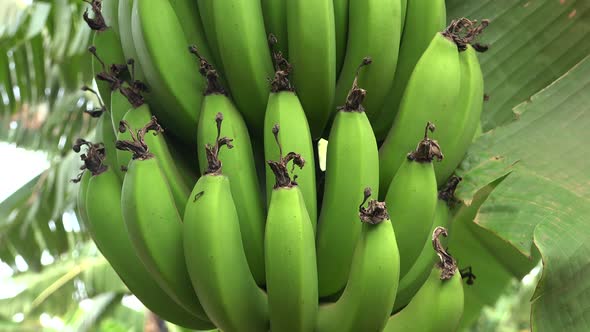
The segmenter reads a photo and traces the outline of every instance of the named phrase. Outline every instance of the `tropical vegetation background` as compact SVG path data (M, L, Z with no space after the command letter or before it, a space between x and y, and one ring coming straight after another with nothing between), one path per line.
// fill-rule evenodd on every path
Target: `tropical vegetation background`
M466 290L466 311L462 327L469 331L572 331L590 331L590 154L589 139L590 116L590 0L447 0L449 17L490 18L492 23L481 40L491 46L481 57L488 99L482 119L485 134L475 142L458 172L464 179L458 193L464 204L459 208L454 226L456 236L448 246L459 261L472 266L477 278L475 284ZM15 192L0 193L0 331L87 331L162 330L161 322L143 310L140 303L131 296L76 219L74 202L77 186L69 181L77 172L80 160L70 151L74 139L91 135L95 120L83 113L97 102L79 89L84 84L92 84L89 53L90 31L81 18L87 4L80 0L1 0L0 5L0 142L0 188L7 192L6 182L28 172L39 172ZM15 145L29 152L17 151Z

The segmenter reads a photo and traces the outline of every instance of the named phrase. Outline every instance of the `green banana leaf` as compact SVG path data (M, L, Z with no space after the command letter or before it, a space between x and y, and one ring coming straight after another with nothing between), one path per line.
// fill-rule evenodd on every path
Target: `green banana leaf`
M448 19L467 17L471 19L490 19L491 23L481 36L480 43L489 44L490 49L479 57L485 79L485 90L489 97L482 116L485 131L513 120L512 108L529 98L534 94L549 85L569 70L590 53L590 43L587 38L590 33L590 1L583 0L447 0Z
M590 300L578 295L589 286L580 272L588 264L586 239L590 238L587 230L580 226L588 222L589 194L587 187L589 177L584 171L590 169L590 164L584 155L589 149L576 143L576 155L568 148L587 134L582 128L588 127L588 86L590 43L590 2L583 0L552 1L476 0L447 0L449 18L491 19L491 23L479 41L490 46L489 51L479 55L485 78L485 90L489 97L482 116L484 130L490 130L472 146L458 173L464 178L457 192L466 205L458 211L458 217L465 219L460 222L450 246L454 254L466 256L478 277L474 286L466 290L467 311L462 326L468 328L484 305L493 305L499 295L499 290L514 278L520 279L541 255L544 273L532 299L531 326L536 331L588 331L590 327L588 320ZM497 186L493 192L482 195L492 182ZM501 183L496 181L510 173ZM568 286L563 285L561 280L568 280Z
M105 259L100 254L91 241L84 244L75 255L46 267L42 272L33 274L29 273L18 274L6 280L0 280L4 290L12 290L14 294L0 298L0 316L9 318L18 313L23 313L26 318L37 318L40 313L46 313L52 315L63 315L69 310L78 308L78 304L70 299L73 293L79 300L100 294L110 292L114 292L118 294L125 294L129 291Z
M518 118L508 125L494 129L478 139L470 150L466 161L462 164L460 173L467 185L456 193L469 201L473 195L473 189L485 184L480 181L492 174L511 169L513 173L493 191L480 208L475 219L475 223L510 243L523 255L534 256L535 247L540 251L544 268L542 277L532 299L532 327L537 331L590 331L590 323L587 319L590 306L590 300L582 292L590 286L590 279L582 273L590 266L590 232L588 228L590 221L590 173L590 161L587 157L590 149L581 138L585 137L590 126L590 116L586 115L590 108L590 55L550 86L532 97L530 101L516 107L514 111Z

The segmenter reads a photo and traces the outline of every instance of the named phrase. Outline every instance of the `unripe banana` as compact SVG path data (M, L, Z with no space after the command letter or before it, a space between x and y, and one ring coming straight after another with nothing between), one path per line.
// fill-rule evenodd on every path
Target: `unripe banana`
M428 279L405 308L390 318L383 332L414 331L434 332L439 331L449 332L456 331L463 313L464 297L461 275L457 269L456 262L442 247L438 240L439 234L447 235L446 229L437 226L433 234L433 243L440 260L432 269Z
M203 95L195 91L202 91L205 86L205 82L201 76L197 74L198 68L189 54L185 51L188 43L179 20L169 0L152 0L148 1L134 0L132 12L132 26L133 42L138 56L137 60L141 65L147 84L151 88L150 100L157 103L154 112L166 126L174 128L174 132L171 133L189 143L194 143L196 139L196 126Z
M137 61L138 57L133 40L132 27L132 14L133 0L118 0L118 12L117 19L119 32L119 36L121 43L121 45L125 59L133 59ZM135 74L137 79L145 82L145 78L140 63L136 63L136 70Z
M91 117L98 118L95 129L95 140L102 143L106 151L104 163L106 165L114 171L121 180L123 179L124 175L122 171L118 166L117 157L115 146L116 136L111 123L111 113L103 103L98 93L94 90L84 85L81 90L91 92L97 97L100 106L91 111L86 111Z
M82 223L86 228L88 223L88 218L86 206L86 190L91 176L89 172L84 171L78 178L71 180L74 182L79 184L76 200L76 207L77 217Z
M377 194L379 185L378 172L378 147L370 123L361 104L367 91L358 87L355 80L354 84L347 98L345 105L339 109L331 128L327 153L327 166L322 206L318 223L317 248L319 293L321 297L332 295L343 289L346 284L354 251L361 231L361 225L358 221L358 211L355 204L361 200L363 189L370 186Z
M147 125L131 136L133 141L117 141L116 145L117 149L131 151L134 156L128 167L123 183L121 201L123 217L133 245L139 257L151 275L166 292L171 297L186 310L202 319L208 319L193 289L184 260L184 254L182 240L182 219L175 203L173 194L158 161L150 151L145 143L145 135L152 131L158 131L162 128L154 121L150 121Z
M208 84L201 108L201 113L197 130L197 145L203 147L208 142L214 141L217 136L217 131L214 125L219 113L223 114L223 127L221 131L221 136L232 137L233 149L220 151L219 156L223 163L223 173L231 183L231 191L239 218L242 241L251 272L258 285L265 285L264 252L264 229L265 225L264 204L258 184L258 179L251 142L246 125L242 116L224 90L217 78L217 71L193 48L190 50L200 57L201 73L208 78ZM203 151L198 154L201 174L205 172L208 166L208 155Z
M336 41L334 15L334 6L332 0L300 0L298 1L288 1L286 6L287 16L289 55L284 57L289 60L293 67L292 80L308 120L313 139L319 139L322 134L328 120L333 113L334 96L335 92L337 75L336 70ZM280 38L279 44L283 42Z
M402 35L403 37L403 32L404 30L406 17L407 11L407 5L408 0L400 0L400 13L401 29ZM400 46L402 42L400 40Z
M361 235L355 250L349 278L342 296L336 303L320 306L316 331L320 332L345 331L353 332L360 331L375 332L382 331L390 314L395 299L399 277L399 255L396 244L396 239L385 204L372 199L366 209L362 206L371 195L370 187L365 192L364 200L360 207L360 218L363 223Z
M224 145L231 147L231 138L220 137L222 116L217 117L217 135L215 143L206 145L208 165L204 175L198 180L187 203L183 220L184 247L185 259L194 289L201 300L204 308L211 320L217 327L226 332L241 331L268 331L268 301L263 291L256 284L249 269L240 233L240 223L230 187L230 179L222 174L222 163L219 159L219 149Z
M373 122L376 137L381 140L386 136L388 131L391 127L399 108L401 100L411 75L416 64L429 45L436 33L444 29L446 22L446 8L444 0L412 0L407 2L407 8L405 12L405 20L394 81L381 107L378 117L378 121ZM402 8L406 1L402 0Z
M268 78L272 77L273 71L272 63L266 36L262 11L260 0L244 0L238 1L218 0L213 2L212 8L214 29L217 37L219 51L222 63L231 92L236 104L243 114L254 136L258 136L262 128L265 108L269 93Z
M175 324L195 329L204 329L214 327L211 323L190 314L174 302L159 286L151 277L137 256L129 238L124 225L121 208L121 181L109 166L101 173L94 174L96 170L89 169L82 177L79 202L84 199L83 205L87 216L84 223L97 246L116 272L134 295L149 309L162 318ZM92 158L92 151L85 155Z
M279 152L278 161L269 160L268 163L276 178L271 196L266 223L264 243L268 300L269 304L270 326L273 331L312 331L315 325L318 308L317 268L314 232L305 204L303 197L296 182L291 180L287 164L292 160L293 166L304 167L305 161L298 153L290 152L284 157L281 144L279 140L279 126L275 125L272 130Z
M212 8L214 0L199 0L197 2L199 13L203 27L203 29L210 51L212 57L214 61L212 61L219 70L220 72L224 72L220 55L219 50L217 38L215 30L215 26L213 22L213 13Z
M385 194L394 176L406 158L407 152L412 150L415 146L415 139L424 132L424 123L430 121L436 124L444 117L452 113L457 104L460 93L460 81L461 75L458 48L446 29L443 33L436 33L429 46L416 65L408 82L396 119L379 151L380 165L380 195ZM400 248L403 262L403 252ZM398 234L398 238L402 235Z
M349 7L349 14L348 37L345 60L337 82L335 100L339 101L344 100L353 81L355 71L359 63L367 56L371 57L374 64L359 75L359 85L364 87L368 92L364 105L369 119L373 120L383 102L384 98L391 87L396 69L401 33L401 7L400 0L350 0Z
M162 133L164 131L158 125L154 135L146 135L144 143L150 148L150 152L155 156L158 164L165 177L167 183L172 193L176 207L182 216L184 206L189 196L189 189L178 169L176 165L179 161L173 158ZM144 104L136 109L130 109L124 116L123 121L119 128L119 132L116 139L120 141L129 140L140 134L126 129L132 128L141 128L147 123L155 123L155 117L152 116L148 105ZM126 151L120 149L117 153L117 160L119 163L119 167L127 168L133 157ZM120 127L125 122L125 128Z
M408 304L415 294L428 278L433 266L436 261L436 254L433 250L431 241L429 238L425 243L420 254L408 272L400 279L396 300L394 305L393 312L396 312ZM449 229L451 218L450 205L455 204L454 192L461 178L456 177L452 177L446 185L438 193L438 199L434 217L433 225L430 234L438 227L442 227Z
M174 11L183 30L186 41L190 44L197 45L201 54L208 59L212 59L210 49L205 36L205 33L199 12L198 3L200 0L196 3L192 0L168 0Z
M279 42L275 46L276 50L281 52L285 58L289 58L288 51L288 47L287 14L290 1L284 0L261 0L264 21L267 34L273 34Z
M333 0L335 24L336 50L336 71L337 77L339 76L343 65L346 51L348 32L349 10L349 0Z
M439 183L446 181L460 163L472 141L478 126L483 106L484 88L483 74L477 57L476 50L470 45L466 45L466 50L459 53L461 68L461 84L460 101L458 105L454 108L454 112L444 119L439 125L440 130L444 133L439 133L438 138L441 142L444 142L445 152L445 159L435 165L435 172Z
M125 64L125 59L119 38L119 34L117 20L118 0L103 0L100 7L96 7L96 3L91 3L91 8L94 12L94 19L87 18L86 13L83 18L88 22L90 27L94 30L93 35L93 44L100 52L105 63L101 63L97 62L97 58L92 58L92 65L93 77L102 71L106 71L105 64ZM102 99L106 105L110 105L110 100L112 87L108 82L98 79L96 81L99 93Z
M389 210L396 217L393 226L396 236L400 257L400 277L403 278L419 255L422 248L429 235L437 202L437 184L432 163L434 158L441 160L443 156L437 142L428 138L428 130L434 131L434 126L429 122L425 130L424 137L419 143L415 151L408 154L389 186L385 199Z
M315 157L312 140L308 123L305 113L297 96L293 90L287 77L291 68L287 61L277 55L277 71L271 85L271 92L269 96L264 122L264 156L265 160L279 160L280 150L275 141L272 128L277 124L280 128L280 138L284 151L297 151L306 161L310 165L315 165ZM295 180L302 193L309 216L315 233L317 218L317 211L315 167L307 167L300 170ZM271 194L273 187L275 176L273 172L267 168L266 175L267 202L270 203Z

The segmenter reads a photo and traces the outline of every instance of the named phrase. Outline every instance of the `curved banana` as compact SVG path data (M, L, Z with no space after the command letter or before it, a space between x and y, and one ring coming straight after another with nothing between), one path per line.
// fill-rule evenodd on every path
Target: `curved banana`
M89 172L84 171L77 179L73 179L72 181L79 184L76 200L76 206L77 218L82 222L85 227L88 227L88 218L86 204L86 190L91 176Z
M446 6L444 0L412 0L407 2L407 7L405 13L405 20L395 77L392 86L387 94L377 117L378 121L373 122L376 137L381 140L385 137L393 122L398 111L402 97L414 68L422 55L429 45L436 33L444 29L446 22ZM402 7L406 1L402 0Z
M102 143L104 148L106 151L104 162L107 166L114 169L114 171L120 179L123 179L124 175L122 171L118 166L116 150L115 147L116 135L111 124L111 112L107 109L99 95L96 91L84 85L81 90L90 92L95 95L99 103L99 107L87 112L92 118L98 118L95 129L95 140Z
M209 46L206 39L205 34L198 7L198 3L200 0L196 3L192 0L168 0L170 4L173 8L184 33L187 42L188 42L186 46L193 44L197 45L201 54L207 59L211 59L211 54Z
M280 150L275 141L273 129L276 124L280 127L280 139L282 143L282 148L286 151L297 151L309 165L315 165L315 156L309 127L305 113L297 96L293 91L287 78L290 68L289 64L282 58L274 80L271 84L271 92L269 96L264 122L264 160L278 160L280 156ZM300 170L295 180L302 193L309 216L315 233L317 220L317 211L315 167L311 166ZM275 178L274 172L266 168L266 181L267 203L270 204L271 195Z
M214 29L217 37L219 51L223 67L234 101L243 114L254 136L261 137L260 131L263 127L264 112L269 92L268 80L273 74L273 68L264 26L264 22L260 0L249 0L233 1L223 0L213 2L212 8Z
M403 33L405 25L406 16L407 12L408 0L400 0L400 11L401 31L403 37ZM401 40L400 42L400 47L401 45Z
M442 247L438 239L440 234L447 235L446 229L438 226L433 233L433 243L440 262L435 264L428 278L407 306L389 319L383 332L416 331L432 332L439 331L456 331L463 313L464 303L464 296L461 275L457 269L456 262Z
M292 160L293 166L303 167L305 162L301 155L290 151L285 157L279 138L279 126L275 125L272 130L279 152L278 161L268 160L269 167L275 175L276 179L271 195L266 224L264 242L267 287L270 319L270 326L273 331L312 331L315 325L318 308L317 269L314 231L299 186L289 176L288 163Z
M337 75L336 70L336 37L334 15L334 6L332 0L302 0L298 1L286 1L289 56L283 55L293 65L292 80L308 120L313 139L320 139L328 120L333 113L334 96L335 92ZM284 41L279 38L279 45Z
M339 300L335 303L320 306L316 331L320 332L345 331L354 332L358 331L375 332L382 331L390 314L395 299L399 277L399 262L400 256L397 249L396 239L385 203L374 200L369 201L368 208L362 206L371 195L370 187L365 190L364 200L360 207L360 218L363 223L361 235L355 249L349 278L344 291Z
M201 66L201 73L208 78L208 84L201 108L201 113L197 130L197 145L203 147L208 142L214 141L217 136L217 131L214 125L219 113L223 114L223 127L221 131L221 136L232 137L233 149L218 152L224 166L223 173L231 181L231 191L239 218L242 241L250 269L255 280L258 285L265 285L264 250L264 238L265 216L264 205L259 188L252 146L246 125L241 115L225 92L217 79L218 74L212 66L193 49L192 51L200 58ZM208 156L204 153L198 153L201 174L205 173L208 164L207 160Z
M116 272L134 295L149 309L162 318L175 324L195 329L203 329L215 327L209 322L201 319L191 314L176 304L159 286L152 278L137 256L125 228L121 208L121 181L110 167L95 169L89 166L88 171L83 173L78 199L79 207L84 207L84 211L80 211L85 217L84 223L97 246ZM94 149L91 142L78 142L82 145L91 146L85 156L94 160L101 160L105 155Z
M395 303L392 312L396 312L408 304L419 289L428 278L432 268L436 261L436 254L432 247L431 241L427 239L418 257L410 269L400 281ZM431 234L438 227L450 228L451 216L450 206L455 203L454 192L456 187L461 180L459 177L452 177L446 185L438 193L438 197Z
M156 122L156 118L152 116L148 105L144 104L136 109L130 109L125 115L120 125L117 137L118 141L132 140L134 136L139 135L133 132L130 128L141 128L145 126L153 126L155 135L145 135L143 143L150 147L150 152L154 155L160 168L163 173L173 196L175 205L182 216L184 207L189 196L190 191L176 165L179 161L173 158L162 134L163 130ZM119 168L128 166L131 161L132 157L126 150L117 150L117 160L119 163Z
M336 53L336 78L340 75L343 64L346 51L348 32L349 10L349 0L333 0L335 27Z
M138 57L133 40L132 27L132 14L133 0L118 0L118 12L117 18L119 33L119 37L121 42L121 46L125 59L133 59L138 61ZM142 81L145 81L145 77L142 70L140 63L136 63L136 67L135 71L136 78Z
M458 105L454 108L454 112L440 121L439 126L441 133L438 133L438 139L445 148L445 159L435 165L435 171L438 183L442 183L448 179L462 160L473 139L479 123L483 105L484 86L483 75L477 56L476 51L471 45L466 45L466 50L459 53L461 68L461 76L460 101Z
M197 3L199 13L203 27L203 29L206 39L213 61L209 60L221 71L219 72L224 72L221 59L219 52L219 48L217 39L215 31L215 25L213 19L213 10L212 8L214 0L198 0Z
M123 216L133 247L150 274L169 296L186 310L203 320L208 319L193 289L184 260L184 254L182 242L182 219L176 206L172 192L158 161L150 151L145 143L145 135L149 135L149 131L157 131L161 129L157 123L150 121L147 125L132 136L133 141L117 141L116 149L131 151L135 155L130 163L122 185L121 202Z
M283 57L289 58L288 51L288 36L287 19L288 5L293 2L282 0L261 0L261 2L264 20L266 33L274 35L278 41L274 47L282 53Z
M147 82L150 88L151 100L157 101L157 106L154 110L155 115L161 119L164 125L175 129L169 132L173 135L182 138L185 142L192 143L196 140L196 129L202 96L198 91L203 91L206 83L198 73L198 68L189 53L185 51L188 44L181 25L173 8L168 0L154 0L148 1L134 0L132 12L132 28L133 40L139 61Z
M412 150L415 146L415 138L421 136L424 130L424 123L430 121L436 124L444 117L450 115L457 104L460 93L460 83L461 75L458 48L452 37L451 38L446 30L442 33L437 33L416 65L408 82L396 119L379 151L380 165L380 195L384 194L397 171L406 158L407 152Z
M358 221L358 210L355 205L361 200L363 189L370 186L377 194L379 185L378 172L378 147L370 123L361 104L367 91L357 87L356 80L347 98L345 105L339 109L330 132L326 163L327 167L322 205L318 223L317 240L318 278L320 297L332 295L343 289L346 284L354 251L361 232L361 225Z
M401 7L400 0L350 0L349 11L348 39L344 63L337 82L335 100L339 101L344 100L353 81L357 66L367 56L372 58L374 64L359 75L359 85L364 87L368 92L364 105L369 119L373 121L382 104L384 99L392 84L396 69L401 33Z
M95 30L93 34L93 45L101 54L102 61L97 62L97 57L92 57L92 65L93 77L102 71L106 72L106 65L115 64L125 64L125 59L121 45L119 34L117 20L118 0L103 0L101 3L101 8L95 8L93 3L92 8L95 12L95 16L94 20L101 18L104 20L104 30ZM96 81L99 92L102 99L106 105L110 105L110 100L112 87L108 82L98 79Z
M424 138L420 141L416 150L408 154L389 186L385 199L389 210L395 217L393 227L396 234L398 247L401 259L400 266L400 277L403 278L419 255L423 245L427 239L433 223L433 219L437 201L437 184L432 163L434 158L441 160L443 156L437 142L428 138L428 130L434 131L434 125L428 123L424 134Z
M214 144L206 144L208 166L204 174L197 182L187 203L183 220L184 249L186 265L194 288L212 322L220 329L227 332L241 331L268 331L268 301L263 291L259 289L249 269L240 232L240 223L230 187L230 179L222 173L222 163L219 159L219 150L224 145L231 147L231 138L220 137L222 117L220 116L216 118L217 124L217 136Z

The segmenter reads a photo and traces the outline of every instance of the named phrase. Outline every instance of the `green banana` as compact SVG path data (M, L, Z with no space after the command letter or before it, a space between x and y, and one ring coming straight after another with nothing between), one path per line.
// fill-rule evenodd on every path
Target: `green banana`
M118 7L117 18L119 34L121 45L125 59L131 59L138 60L138 55L133 41L132 28L132 14L133 0L118 0ZM140 63L136 63L135 76L138 80L145 81L145 77L142 70Z
M84 227L88 228L88 218L86 204L86 190L91 176L89 172L84 171L81 176L76 179L72 179L72 181L79 184L79 186L76 198L76 206L77 218L83 223Z
M212 59L210 50L205 35L205 33L199 12L198 5L192 0L168 0L170 4L173 8L186 38L187 44L196 44L198 47L201 54L208 59Z
M396 172L403 160L405 152L412 148L413 144L410 138L419 134L423 123L430 121L436 124L440 129L432 136L446 149L447 144L452 145L456 138L456 130L463 130L457 127L458 123L463 123L471 109L477 114L476 106L484 99L476 100L475 96L480 88L481 81L473 77L473 81L465 82L462 77L467 70L465 66L469 66L471 71L476 71L477 62L462 65L460 53L468 49L470 43L475 50L483 51L486 47L472 42L485 28L489 22L483 19L480 23L463 18L454 21L442 32L435 35L430 44L416 65L408 83L401 102L399 111L385 141L379 150L381 184L388 183ZM437 180L442 183L454 170L465 151L471 138L463 139L460 147L452 147L453 162L437 173ZM474 105L468 106L471 101Z
M258 185L258 177L256 170L252 145L244 119L231 100L225 93L217 78L218 74L211 65L192 48L192 52L200 58L201 72L209 80L201 108L201 113L197 130L197 146L204 146L208 142L212 142L216 138L217 132L212 124L222 112L224 125L220 135L233 138L231 151L220 151L220 157L224 162L224 175L231 181L231 191L239 218L242 241L250 269L255 280L258 285L265 285L264 252L264 230L265 224L264 205ZM208 163L206 153L198 153L201 175L206 171Z
M389 319L383 332L414 331L428 332L443 331L456 331L463 313L464 303L464 296L461 275L457 269L455 260L440 245L439 234L447 235L446 229L438 226L433 233L433 244L441 262L435 264L428 278L407 306Z
M198 73L198 68L189 54L180 50L186 50L188 43L185 37L182 27L172 6L168 0L154 0L148 1L134 0L131 18L132 24L133 43L137 52L138 59L151 92L150 100L158 101L154 111L155 115L159 117L165 125L175 129L169 133L191 143L196 140L196 129L202 96L198 91L203 91L206 83Z
M321 297L332 295L345 287L354 251L361 232L361 225L358 221L358 211L355 205L361 198L361 194L364 188L371 187L377 194L379 185L378 172L378 148L370 123L361 104L365 95L366 91L358 87L355 80L344 106L339 109L331 129L327 151L327 166L323 199L318 223L317 248L319 293Z
M406 17L407 12L408 0L400 0L400 13L401 29L402 35L403 37L403 32L405 27L405 23ZM401 42L400 40L400 44L401 46Z
M332 0L302 0L298 1L287 1L286 8L289 56L284 56L293 66L292 80L308 120L313 139L319 139L322 134L328 120L332 114L337 75L336 70L336 37L334 15L334 6ZM280 38L278 42L283 42Z
M289 58L288 51L288 37L287 18L288 6L291 2L284 0L261 0L261 1L266 33L274 35L278 42L274 47L282 53L283 57Z
M106 151L104 163L109 167L112 168L119 178L123 179L124 175L122 171L118 166L116 149L115 147L116 135L111 124L111 112L107 109L99 95L96 91L84 85L81 90L88 91L95 95L98 101L100 106L90 111L86 111L92 118L98 118L95 129L95 140L102 143Z
M394 305L393 312L396 312L408 304L412 298L427 279L436 260L436 254L432 249L432 244L430 240L427 240L424 245L418 257L408 272L400 279L396 300ZM457 177L452 177L449 181L438 193L438 198L432 228L430 232L434 232L435 228L440 226L448 229L451 221L451 214L450 207L455 203L454 192L461 179Z
M385 203L371 200L365 209L363 205L371 195L371 189L367 188L364 195L364 199L360 207L360 218L363 223L360 237L355 249L349 277L344 292L337 302L320 306L316 331L320 332L343 331L355 332L360 331L382 331L391 312L398 288L400 255L397 250L396 239Z
M398 111L402 97L414 68L422 55L429 45L436 33L444 29L446 22L446 6L444 0L412 0L407 2L407 7L405 17L405 23L401 40L397 67L393 83L382 105L378 115L378 120L373 123L376 137L381 140L385 137L393 122ZM402 0L402 4L406 3L406 0Z
M172 193L176 207L182 216L183 210L189 195L190 191L176 165L177 161L172 157L162 133L163 130L158 125L153 127L158 129L154 131L155 135L146 135L143 142L150 148L150 152L155 156L158 164L165 177L167 183ZM128 128L141 128L147 123L155 124L156 118L152 116L148 104L144 104L136 109L131 109L127 111L120 126L124 124L124 128L119 127L119 132L116 139L120 141L131 140L135 135L136 139L138 135ZM128 166L131 161L132 156L126 151L120 149L117 153L117 159L119 168Z
M340 75L341 71L344 61L347 45L348 32L349 10L349 0L333 0L335 27L336 53L336 78Z
M111 99L110 97L111 102L110 106L112 126L113 129L118 132L119 124L129 110L133 108L126 96L121 93L119 89L118 89L111 92Z
M369 118L372 122L393 82L398 56L401 32L401 5L399 0L350 0L349 9L348 39L344 63L337 82L335 98L336 101L344 100L353 81L356 67L367 55L373 59L373 65L359 74L359 85L365 87L368 92L364 105Z
M395 217L393 227L396 234L398 247L401 258L400 267L400 277L404 277L420 253L423 243L427 240L432 224L437 201L437 184L432 163L434 158L441 160L443 156L437 142L428 138L428 130L433 131L435 125L428 123L423 137L415 151L409 153L392 180L385 197L385 201L390 211Z
M437 33L416 65L408 82L396 119L379 151L380 167L380 195L384 194L397 171L406 158L407 151L411 151L415 146L415 138L420 136L424 129L424 123L430 121L436 124L451 113L457 104L460 93L460 80L461 76L459 56L457 46L446 30L442 33Z
M128 110L137 108L145 103L143 93L147 91L147 86L141 81L135 79L136 63L133 59L129 59L126 64L131 67L130 77L130 83L126 81L122 80L117 77L118 82L116 84L117 88L111 92L111 102L110 107L113 131L118 132L120 122L126 114Z
M121 201L123 216L132 243L139 257L151 275L167 294L186 310L203 320L209 320L193 289L184 260L184 255L182 241L182 220L175 202L174 197L160 164L150 151L144 140L149 131L161 131L160 126L154 121L150 121L147 125L131 136L133 141L116 141L116 149L131 151L134 156L128 167L123 183Z
M446 132L438 135L439 139L445 148L445 159L435 165L435 172L439 183L446 181L460 163L472 141L478 126L483 106L484 84L482 71L477 56L476 51L471 45L467 45L465 51L459 53L461 68L461 75L460 102L454 109L453 115L443 118L445 122L439 123L440 130Z
M279 56L278 69L274 79L271 83L271 92L269 96L264 122L264 156L265 160L279 160L280 150L275 141L272 128L277 124L280 128L282 146L285 151L298 151L309 165L315 165L315 156L309 126L304 111L298 98L294 92L287 77L291 66ZM302 193L315 233L317 220L317 209L315 167L308 167L300 170L296 181ZM269 205L275 176L273 172L267 168L266 175L267 201Z
M240 232L240 222L230 187L230 179L222 173L222 163L219 159L219 151L222 146L231 147L231 138L220 137L222 119L221 115L216 118L217 126L217 135L215 143L206 145L208 165L204 175L198 180L187 203L183 220L184 249L186 265L194 288L212 322L220 329L227 332L240 331L268 331L268 301L263 291L259 289L249 269Z
M132 293L149 309L162 318L178 325L196 329L203 329L215 327L209 322L201 319L191 314L176 304L159 286L152 278L135 253L124 225L121 207L121 181L109 166L99 173L90 167L88 172L84 172L79 190L79 203L84 211L80 211L86 216L84 223L97 246ZM92 157L93 152L89 151L86 155ZM79 143L91 145L91 142ZM101 158L100 154L97 158Z
M125 59L119 38L119 35L116 12L118 7L118 0L103 0L101 3L101 8L95 8L93 4L91 8L95 11L95 20L101 17L104 21L102 27L105 30L95 30L93 34L93 46L102 53L102 61L96 57L92 57L92 70L95 77L100 71L107 72L104 64L125 64ZM109 82L103 80L97 79L96 82L101 97L106 105L110 105L111 90L114 88ZM101 61L98 64L97 60Z
M315 325L318 309L317 269L314 230L301 192L297 184L289 176L288 163L292 160L293 166L303 167L305 162L301 155L290 151L285 157L279 138L279 126L275 125L272 130L279 152L278 161L272 160L266 161L276 178L271 195L266 224L264 240L265 262L270 321L270 326L273 331L312 331Z
M260 137L263 124L265 106L268 99L269 89L267 79L273 76L273 68L264 26L264 22L260 0L245 0L239 1L219 0L213 1L212 8L214 29L216 34L221 61L233 98L238 108L242 111L252 133L256 137Z
M214 65L221 71L219 72L224 72L221 59L219 52L218 42L215 31L215 26L213 22L213 13L212 8L214 0L199 0L197 2L199 13L207 43L209 46L210 51Z

